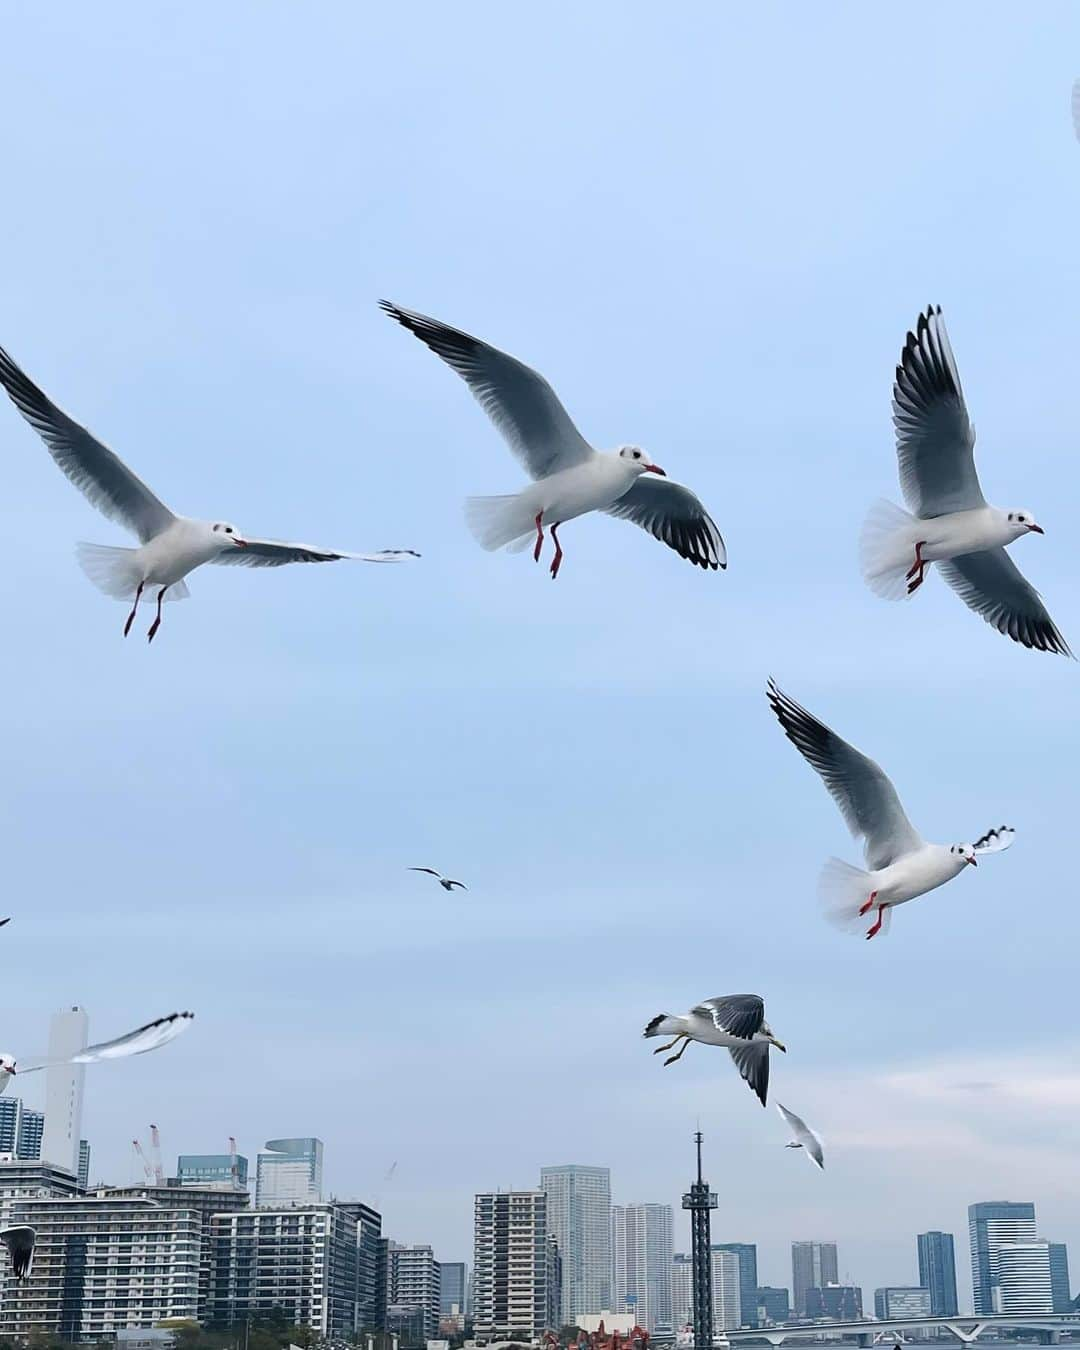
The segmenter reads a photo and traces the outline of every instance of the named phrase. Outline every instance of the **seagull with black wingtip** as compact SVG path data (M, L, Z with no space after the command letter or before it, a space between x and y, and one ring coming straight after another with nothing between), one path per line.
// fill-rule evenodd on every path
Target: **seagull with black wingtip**
M786 1048L773 1034L764 1017L764 1001L757 994L736 994L708 999L681 1015L662 1013L653 1018L644 1029L644 1037L672 1036L672 1040L652 1051L655 1055L683 1043L678 1051L663 1062L667 1066L680 1059L692 1041L728 1049L740 1074L765 1107L769 1078L769 1050L771 1045L786 1053Z
M430 875L435 878L444 889L451 892L455 887L464 890L468 889L464 883L444 877L434 869L427 867L410 867L409 870Z

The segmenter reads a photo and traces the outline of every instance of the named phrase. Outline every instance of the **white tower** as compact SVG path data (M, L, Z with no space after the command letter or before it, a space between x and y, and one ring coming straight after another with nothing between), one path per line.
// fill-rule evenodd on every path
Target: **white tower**
M41 1159L78 1175L85 1069L83 1065L63 1064L46 1069L46 1092L45 1121L41 1151ZM68 1058L86 1048L88 1041L88 1015L82 1008L73 1007L51 1017L48 1050L48 1058Z

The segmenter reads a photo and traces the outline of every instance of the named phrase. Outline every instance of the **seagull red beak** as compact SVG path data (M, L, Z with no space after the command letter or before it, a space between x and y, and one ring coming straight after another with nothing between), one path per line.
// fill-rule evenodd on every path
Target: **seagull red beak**
M1041 535L1045 534L1044 529L1040 526L1036 524L1031 524L1028 531L1037 533Z
M645 466L645 470L648 472L654 473L660 476L667 477L666 472L662 468L655 464L650 464Z
M977 866L977 860L973 857L965 858L965 861L972 866Z
M235 536L234 535L233 542L237 548L244 548L248 547L247 541Z

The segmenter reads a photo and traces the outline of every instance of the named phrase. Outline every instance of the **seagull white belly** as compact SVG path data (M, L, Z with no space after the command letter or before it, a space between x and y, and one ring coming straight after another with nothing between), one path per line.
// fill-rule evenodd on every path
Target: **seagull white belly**
M136 551L145 582L151 585L170 586L182 580L188 573L217 555L217 546L209 552L204 534L185 528L187 522L179 519L174 525Z
M945 560L965 554L997 548L1013 541L1015 534L1006 528L1001 513L989 508L952 513L917 522L925 540L921 553L926 561Z
M543 524L564 522L595 510L602 510L610 506L632 486L635 475L623 469L619 461L599 456L595 460L552 475L536 482L520 494L521 502L528 503L532 515L542 512Z
M872 889L877 891L877 901L883 905L894 906L904 903L936 889L955 877L967 865L964 861L946 853L944 857L936 850L921 850L916 853L901 858L886 868L872 874Z

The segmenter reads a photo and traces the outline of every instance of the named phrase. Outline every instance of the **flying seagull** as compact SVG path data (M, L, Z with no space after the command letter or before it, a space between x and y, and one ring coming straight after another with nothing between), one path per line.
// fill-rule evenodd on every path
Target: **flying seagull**
M648 1023L643 1033L644 1037L673 1036L669 1042L656 1048L654 1055L671 1049L682 1040L679 1051L664 1061L665 1067L681 1058L691 1041L728 1048L740 1074L764 1106L767 1100L770 1045L786 1053L786 1047L776 1039L764 1018L764 1004L760 995L738 994L707 999L679 1017L662 1012Z
M449 892L455 887L465 890L469 889L464 883L444 877L435 870L427 867L411 867L407 870L412 870L418 872L428 874L437 879L442 887Z
M974 463L975 431L969 419L940 307L932 306L920 316L914 333L908 333L893 387L893 409L901 487L911 514L888 502L879 502L866 519L860 541L861 566L866 583L881 597L895 600L914 593L922 584L929 566L936 562L944 578L967 605L1000 632L1029 648L1072 655L1039 596L1008 555L1005 546L1030 533L1045 533L1030 510L998 508L985 502Z
M11 921L11 915L0 920L0 927L4 926Z
M140 601L156 602L156 616L146 636L151 642L160 625L162 602L186 599L189 593L184 577L204 563L225 563L270 568L290 563L353 560L369 562L398 562L417 555L409 549L360 554L242 536L233 524L198 520L175 515L116 455L52 403L0 347L0 382L23 417L39 433L59 468L103 515L125 527L141 541L138 549L79 543L77 557L89 580L111 598L132 602L123 632L129 634Z
M824 1170L822 1141L819 1135L813 1130L797 1115L776 1102L777 1109L792 1131L793 1140L784 1147L794 1149L803 1148L808 1158L820 1169Z
M864 852L869 871L858 869L834 857L825 864L818 889L830 919L853 932L861 929L863 916L876 909L876 919L865 935L870 940L881 930L892 908L937 888L977 863L977 856L1010 848L1015 832L1006 825L989 831L973 844L942 845L925 842L908 820L894 787L882 769L768 681L768 700L786 735L821 777L855 837L864 839Z
M627 444L614 452L598 453L584 440L547 381L541 375L509 355L439 321L383 301L380 307L415 335L465 379L472 392L535 483L516 495L469 498L466 510L467 522L478 541L487 551L506 546L512 551L525 547L535 536L534 561L540 560L544 525L549 525L555 552L549 569L553 580L558 574L564 554L556 531L563 523L592 511L602 511L641 526L694 565L713 570L726 567L726 550L718 529L695 494L667 477L642 449Z
M23 1282L28 1278L31 1268L36 1236L36 1230L28 1226L17 1225L0 1228L0 1241L8 1250L14 1275L17 1282Z
M39 1071L55 1065L92 1063L142 1054L158 1048L174 1039L189 1027L195 1014L186 1011L171 1014L146 1024L131 1032L109 1041L91 1045L71 1056L55 1059L43 1058L17 1062L14 1056L8 1053L0 1053L0 1094L5 1090L12 1076Z

